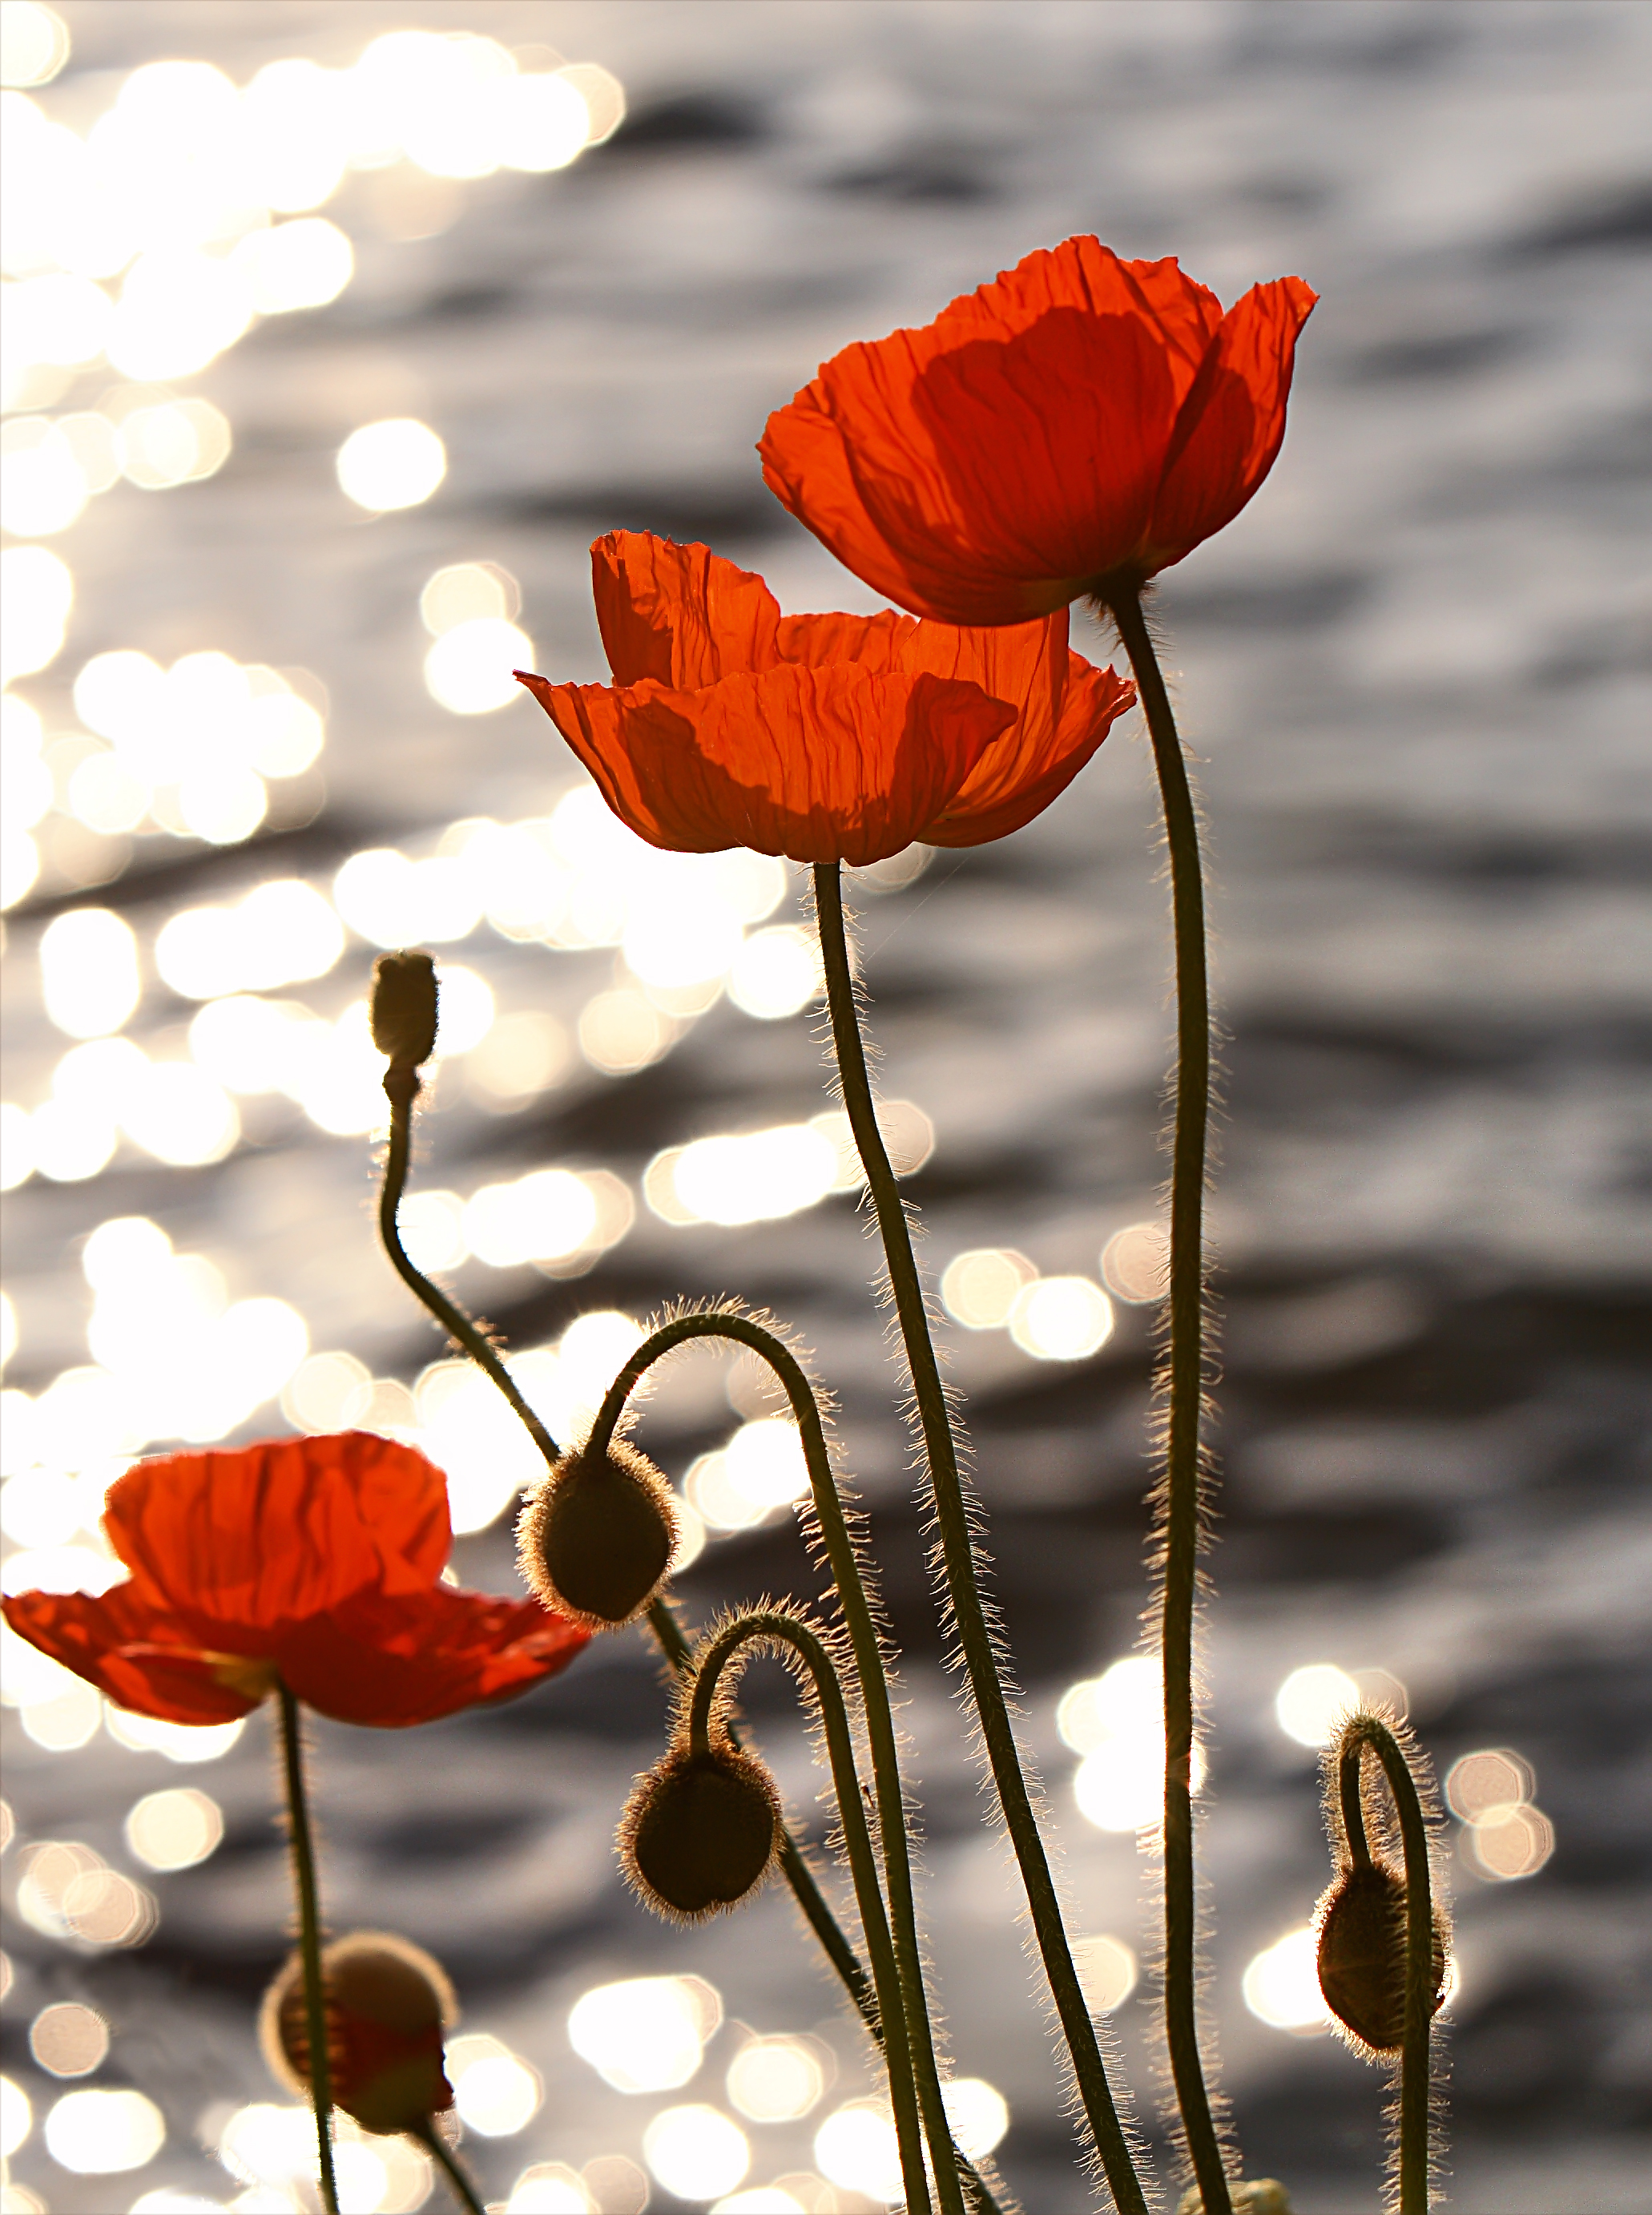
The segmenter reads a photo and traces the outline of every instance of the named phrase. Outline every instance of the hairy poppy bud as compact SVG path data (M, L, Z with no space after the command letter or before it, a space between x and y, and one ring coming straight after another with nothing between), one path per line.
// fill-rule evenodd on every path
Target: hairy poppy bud
M1405 1881L1396 1871L1379 1861L1343 1868L1325 1895L1319 1911L1318 1970L1321 1990L1328 2006L1354 2036L1374 2052L1399 2050L1404 2037L1407 1934ZM1445 1967L1445 1939L1442 1918L1436 1913L1434 1924L1432 2013L1442 2003Z
M376 1048L398 1067L414 1070L431 1057L437 1033L437 986L432 958L427 953L403 951L382 954L376 963L370 1010L371 1034Z
M757 1758L726 1743L699 1751L681 1744L636 1782L621 1820L618 1842L627 1879L649 1907L669 1919L698 1920L738 1903L760 1883L775 1858L782 1818L778 1794L768 1770Z
M523 1574L548 1609L595 1630L615 1629L631 1622L649 1604L666 1572L676 1546L678 1524L674 1495L664 1476L645 1456L621 1442L610 1442L605 1454L593 1457L577 1451L562 1455L524 1506L518 1527L518 1555Z
M456 2014L451 1986L438 1964L425 1951L389 1933L358 1932L329 1944L321 1957L333 2102L370 2132L387 2134L407 2131L452 2107L454 2095L443 2067L444 2031ZM261 2009L260 2034L266 2057L277 2077L307 2097L309 2093L309 2046L305 1992L300 1958L293 1956L268 1990Z
M1233 2215L1292 2215L1291 2203L1284 2186L1276 2179L1259 2179L1230 2186L1230 2197ZM1203 2201L1197 2184L1190 2187L1178 2203L1177 2215L1202 2215Z

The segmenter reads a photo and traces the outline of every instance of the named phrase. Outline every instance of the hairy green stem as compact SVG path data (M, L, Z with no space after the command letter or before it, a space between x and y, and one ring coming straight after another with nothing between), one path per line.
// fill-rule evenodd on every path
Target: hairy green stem
M833 1040L846 1108L876 1212L920 1420L951 1605L995 1786L1025 1886L1039 1948L1098 2157L1115 2201L1126 2215L1146 2215L1147 2205L1105 2071L1096 2029L1079 1981L1047 1856L1023 1770L977 1577L976 1545L902 1199L878 1124L849 961L838 865L817 864L814 887Z
M399 1210L408 1173L413 1104L419 1088L415 1072L401 1071L393 1065L383 1084L393 1109L378 1209L379 1230L386 1252L407 1287L496 1386L525 1427L549 1466L559 1458L559 1445L523 1396L497 1350L470 1318L419 1270L404 1250L399 1228ZM806 1858L788 1830L784 1833L780 1857L783 1874L803 1915L817 1937L871 2034L881 2047L883 2034L871 1981L821 1892ZM688 1643L666 1604L657 1600L647 1617L664 1656L679 1674L687 1663ZM990 2200L982 2201L986 2215L990 2215Z
M1166 832L1172 887L1178 1042L1172 1183L1167 1418L1164 1487L1159 1504L1162 1561L1160 1632L1166 1752L1163 1838L1165 2025L1174 2089L1205 2215L1232 2215L1229 2183L1199 2052L1197 2017L1197 1911L1191 1775L1195 1716L1193 1639L1203 1517L1202 1420L1204 1383L1204 1298L1203 1209L1211 1087L1210 1018L1202 871L1196 815L1179 736L1137 592L1124 592L1108 604L1131 663L1150 735Z
M827 1559L851 1643L866 1723L900 1982L921 2105L942 2205L948 2211L962 2209L958 2159L945 2114L924 1982L907 1825L907 1813L884 1654L860 1562L834 1479L816 1394L798 1360L780 1338L749 1316L714 1310L680 1316L658 1329L619 1372L599 1411L587 1450L604 1451L630 1394L650 1366L678 1345L697 1339L723 1339L743 1344L767 1361L785 1391L797 1423Z
M1386 1778L1398 1813L1404 1857L1406 1899L1406 1971L1399 2114L1399 2215L1428 2215L1429 2202L1429 2115L1432 2078L1432 2024L1435 2008L1435 1930L1428 1831L1419 1794L1403 1747L1379 1718L1361 1714L1349 1723L1339 1748L1338 1790L1344 1833L1355 1867L1371 1866L1362 1801L1362 1760L1367 1749L1377 1757Z
M320 2187L326 2215L339 2215L331 2126L332 2100L329 2049L321 1959L321 1924L314 1845L303 1771L301 1719L297 1701L285 1684L276 1685L290 1843L299 1926L299 1941L309 2052L307 2070L316 2132Z
M444 2173L457 2200L468 2215L486 2215L486 2211L475 2189L431 2118L425 2118L409 2132L427 2151Z
M928 2215L932 2206L923 2159L923 2133L912 2071L898 1971L866 1814L846 1703L833 1661L823 1641L795 1616L768 1609L741 1615L716 1632L699 1655L688 1715L688 1743L699 1753L708 1750L722 1673L731 1665L737 1670L753 1643L787 1646L806 1668L818 1703L841 1820L884 2032L886 2071L909 2215Z

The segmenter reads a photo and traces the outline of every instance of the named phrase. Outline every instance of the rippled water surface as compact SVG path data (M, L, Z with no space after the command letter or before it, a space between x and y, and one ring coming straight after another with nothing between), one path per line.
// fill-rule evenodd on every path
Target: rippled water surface
M66 565L66 635L15 682L38 721L7 726L39 873L8 915L7 1096L41 1160L10 1194L7 1586L93 1574L98 1492L132 1445L354 1421L413 1429L448 1458L466 1583L512 1590L517 1445L426 1374L443 1348L377 1255L360 1003L377 943L432 942L455 980L416 1181L431 1252L574 1419L638 1318L672 1295L734 1292L774 1308L815 1350L872 1512L925 1811L926 1900L956 2070L1008 2102L1003 2175L1035 2215L1081 2202L1003 1858L943 1670L872 1252L816 1118L831 1113L812 1015L786 1002L805 921L798 872L673 875L605 842L570 758L525 696L481 712L493 672L517 653L562 678L602 676L584 549L625 525L702 540L762 572L790 610L874 604L766 494L751 449L766 416L826 353L915 320L1036 246L1092 229L1128 255L1173 255L1224 295L1295 270L1322 295L1302 348L1290 431L1272 481L1235 525L1166 577L1157 598L1190 742L1202 757L1224 1046L1222 1494L1207 1623L1210 2009L1246 2170L1287 2181L1306 2215L1369 2208L1381 2158L1381 2084L1294 2012L1290 1945L1324 1881L1312 1755L1278 1720L1293 1672L1324 1664L1407 1697L1441 1772L1461 1770L1450 2204L1484 2215L1649 2209L1646 1594L1652 782L1646 771L1646 345L1652 23L1647 10L1568 3L81 0L39 111L82 136L157 60L207 61L244 87L267 63L352 67L370 40L402 27L492 37L547 77L599 64L625 87L627 120L569 167L432 175L497 157L360 158L331 196L274 211L334 225L353 270L319 306L275 306L198 365L123 305L110 356L13 395L8 456L102 412L128 475L64 511L23 501L11 543ZM408 1734L315 1732L331 1919L395 1925L440 1954L460 1986L473 2078L465 2145L490 2198L536 2163L586 2170L598 2204L712 2179L721 2138L674 2170L657 2128L671 2108L762 2108L731 2067L753 2033L802 2040L805 2115L745 2114L750 2184L842 2212L875 2204L820 2184L816 2133L872 2086L863 2052L782 1894L679 1936L648 1922L622 1890L609 1844L630 1776L658 1747L657 1666L621 1635L516 1704ZM252 2037L258 1994L283 1955L287 1914L263 1718L198 1766L124 1741L8 1651L7 2073L33 2105L12 2169L52 2215L229 2204L238 2181L211 2151L276 2097ZM857 888L872 1016L936 1273L973 1249L1013 1249L1025 1275L1098 1281L1113 1234L1153 1217L1168 1043L1165 896L1135 721L1047 816L917 876ZM1149 1862L1094 1703L1060 1699L1132 1653L1143 1599L1151 1308L1113 1301L1112 1328L1072 1359L1037 1328L951 1329L1005 1619L1077 1925L1099 1983L1153 1949ZM705 1462L769 1408L750 1374L696 1353L662 1383L639 1436L709 1512L739 1520L737 1463ZM713 1535L680 1583L688 1616L815 1575L786 1511ZM446 475L428 498L375 515L341 491L336 457L353 432L410 419L439 435ZM74 2166L76 2089L138 2089L167 2134L148 2162L111 2175ZM782 1678L754 1669L746 1705L800 1822L823 1837L823 1786ZM312 232L285 279L236 210L207 243L273 298L326 291L342 249ZM701 1979L624 2019L607 2079L570 2040L581 1994L627 1978ZM1149 2120L1158 2100L1146 1978L1111 2016ZM72 1842L125 1881L64 1920L67 1863L28 1849ZM196 482L124 427L141 407L189 416ZM357 2205L411 2207L417 2165L357 2163ZM191 665L145 726L132 664ZM99 2010L108 2057L78 2078L75 2003ZM670 1150L753 1131L789 1132L758 1157ZM132 205L156 215L155 142L132 161ZM416 491L416 439L380 464Z

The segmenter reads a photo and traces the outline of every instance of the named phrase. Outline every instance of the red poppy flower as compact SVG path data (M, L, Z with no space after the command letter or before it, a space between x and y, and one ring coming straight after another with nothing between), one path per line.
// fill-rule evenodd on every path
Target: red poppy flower
M1123 261L1091 236L1031 254L1013 270L950 304L932 324L843 349L769 423L759 449L774 492L856 574L916 613L956 623L1015 623L1087 593L1137 587L1233 519L1267 476L1282 439L1296 339L1317 296L1297 277L1256 286L1224 315L1217 297L1182 273L1175 261Z
M519 672L593 776L614 811L646 840L672 850L709 851L739 844L806 862L874 862L915 842L967 846L1007 835L1049 805L1081 769L1135 695L1130 685L1068 651L1066 609L1013 628L969 631L895 614L785 617L762 580L699 547L616 531L592 546L597 612L616 686L566 686Z
M97 1597L28 1592L5 1600L5 1617L17 1633L132 1711L184 1724L217 1724L248 1714L280 1682L315 1710L346 1721L386 1727L418 1723L520 1691L566 1666L588 1641L588 1634L530 1600L513 1601L457 1590L439 1582L451 1543L444 1475L416 1450L370 1433L348 1433L139 1463L116 1482L107 1499L103 1525L132 1579Z

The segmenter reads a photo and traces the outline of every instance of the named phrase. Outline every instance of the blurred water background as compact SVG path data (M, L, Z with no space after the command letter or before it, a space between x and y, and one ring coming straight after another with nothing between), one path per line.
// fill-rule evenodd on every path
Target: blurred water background
M533 1474L378 1257L370 1134L381 1105L362 1000L382 945L429 943L447 978L444 1057L422 1124L417 1249L505 1332L551 1420L566 1428L668 1296L734 1291L795 1324L838 1395L904 1648L927 1905L965 2131L1038 2215L1081 2205L1019 1924L942 1666L872 1261L825 1092L798 871L746 857L677 866L615 833L511 664L594 681L585 549L615 525L702 540L762 570L790 610L874 604L766 495L751 449L767 413L848 341L921 320L1032 247L1091 229L1127 255L1174 255L1227 299L1298 271L1321 292L1274 477L1245 517L1166 579L1158 601L1212 822L1227 1108L1215 1210L1226 1345L1204 1863L1215 1898L1210 2003L1247 2171L1286 2179L1305 2215L1372 2207L1382 2092L1324 2028L1301 1930L1323 1880L1313 1742L1351 1679L1408 1704L1442 1774L1457 1892L1451 2206L1497 2214L1649 2209L1647 357L1652 11L1609 0L6 0L6 1586L97 1587L101 1494L124 1455L352 1422L418 1438L449 1468L464 1582L516 1590L511 1503ZM927 1258L949 1270L953 1373L1088 1974L1149 2122L1152 1684L1130 1666L1141 1604L1153 1224L1162 1163L1166 907L1145 751L1122 725L1077 786L1035 825L857 886L872 1015ZM315 1732L327 1907L336 1928L389 1924L432 1948L456 1978L470 2042L454 2053L466 2144L488 2196L517 2210L878 2206L883 2152L857 2037L780 1893L689 1936L651 1924L622 1892L609 1838L630 1775L658 1746L664 1697L651 1652L631 1634L515 1705L407 1734ZM253 2040L288 1912L264 1718L188 1736L101 1712L7 1635L9 2211L308 2207L302 2129ZM691 1617L760 1592L814 1589L789 1443L757 1376L697 1354L662 1384L640 1439L685 1483L707 1531L680 1584ZM753 1670L748 1711L817 1837L822 1783L780 1676ZM381 2144L345 2149L353 2211L440 2204L422 2159Z

